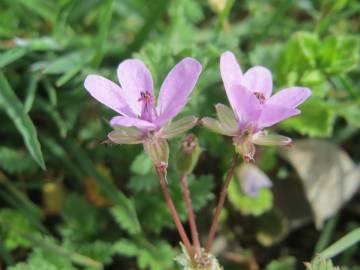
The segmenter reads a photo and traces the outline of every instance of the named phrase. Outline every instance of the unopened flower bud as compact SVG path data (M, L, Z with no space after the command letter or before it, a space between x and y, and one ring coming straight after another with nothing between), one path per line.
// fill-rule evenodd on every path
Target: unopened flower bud
M145 152L147 153L152 161L156 167L166 171L167 165L168 167L169 151L169 147L167 142L165 139L154 136L149 136L144 142L143 144Z
M193 134L189 134L182 140L179 148L176 154L176 166L178 170L182 173L191 173L193 170L198 161L201 151L201 149L198 143L198 141L197 137Z

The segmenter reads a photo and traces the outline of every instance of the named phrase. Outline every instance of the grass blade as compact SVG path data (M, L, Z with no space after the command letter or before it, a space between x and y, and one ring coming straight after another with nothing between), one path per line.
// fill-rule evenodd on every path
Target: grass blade
M101 62L104 55L104 49L106 40L108 35L112 14L113 0L107 0L104 8L99 18L99 31L97 39L97 47L96 52L94 56L93 62L96 67L100 62Z
M31 109L33 105L35 98L37 90L37 86L40 78L40 73L33 73L35 74L31 75L30 81L27 89L27 93L26 98L24 104L24 109L27 114Z
M337 255L345 250L350 247L360 242L360 227L352 231L343 237L341 238L329 247L320 253L320 255L326 259L329 259Z
M2 68L15 61L19 59L24 56L27 52L27 49L23 47L16 47L6 51L5 53L0 56L0 68Z
M13 122L22 136L26 146L31 155L41 168L45 169L45 164L42 153L40 144L38 140L36 128L35 127L27 113L25 113L25 110L22 104L12 89L3 73L0 70L0 105L4 108L6 112Z

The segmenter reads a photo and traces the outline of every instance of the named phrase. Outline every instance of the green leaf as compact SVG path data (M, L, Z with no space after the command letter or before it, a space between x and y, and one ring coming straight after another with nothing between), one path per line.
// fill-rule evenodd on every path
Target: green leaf
M6 248L5 247L2 239L0 237L0 256L3 260L5 263L5 264L9 265L13 264L13 260L10 254Z
M66 247L81 254L104 264L108 264L112 262L112 258L114 251L112 247L113 247L113 243L109 243L101 240L90 241L92 240L89 241L76 243L78 242L68 242Z
M26 114L23 106L10 86L7 80L2 72L0 70L0 107L3 107L21 134L25 143L25 144L34 160L45 170L45 165L42 153L40 144L38 140L36 129L29 116Z
M345 106L338 111L339 115L343 117L349 125L359 128L360 128L360 120L359 122L360 116L360 106L358 105L354 105L352 106Z
M172 269L173 265L173 259L175 255L171 247L168 243L163 242L151 243L144 240L139 241L135 242L124 239L116 242L113 248L115 252L121 255L128 257L136 257L137 259L138 267L141 269L149 269L153 270L164 269Z
M36 235L40 234L36 230L25 217L13 209L4 208L0 210L0 237L2 240L6 249L12 251L20 247L24 247L26 248L31 247L31 242L18 233L20 232Z
M301 115L291 118L281 123L280 127L286 130L295 130L303 135L307 135L311 137L329 137L332 135L335 118L335 111L333 107L324 101L314 98L309 100L302 104L300 108L302 112Z
M24 56L27 52L27 49L23 47L17 47L13 48L0 55L0 68L3 68L8 65Z
M31 157L26 153L12 148L4 147L0 147L0 167L6 171L11 174L13 173L22 172L29 170L31 171L34 167L35 163Z
M108 0L103 2L106 2L99 18L99 31L98 36L96 42L97 43L96 48L97 46L96 52L94 56L93 62L96 64L100 63L103 57L105 48L106 41L108 34L110 26L113 8L113 0Z
M266 270L296 270L296 259L293 257L287 257L275 260L274 260L269 264L266 266Z
M291 84L299 80L303 73L312 69L316 69L316 61L319 43L319 40L316 34L311 33L307 32L296 32L291 38L286 45L282 53L279 58L277 65L276 72L277 83L280 85L284 85Z
M140 232L142 230L141 229L136 219L135 223L134 220L129 218L129 217L126 212L125 212L123 207L116 206L112 208L111 207L110 211L115 220L120 226L122 228L128 231L129 234L135 234Z
M335 74L343 74L348 72L357 67L359 60L359 56L360 44L358 36L346 35L341 36L337 35L335 36L331 36L325 39L321 46L319 50L319 60L321 69L326 72L326 74L334 75Z
M147 154L143 152L138 155L132 163L130 169L133 173L144 176L145 175L151 172L152 169L153 171L153 165L150 159Z
M81 67L87 63L89 61L91 54L92 53L87 50L82 50L80 51L72 52L63 56L57 58L53 61L49 63L45 69L44 68L43 73L48 74L62 74L66 73L75 68Z
M311 263L305 263L306 269L309 270L340 270L340 268L338 267L333 266L333 264L331 260L326 260L322 257L320 256L318 256L312 260Z
M126 197L116 186L103 175L99 173L96 169L94 165L87 155L85 151L77 144L69 141L67 144L69 150L73 155L75 159L84 172L93 178L94 180L109 198L111 198L118 206L123 208L123 214L126 215L128 220L132 220L133 224L138 224L136 227L140 229L140 225L138 219L134 206L131 200Z
M33 269L30 267L34 267L34 269L58 269L73 270L77 269L71 264L76 264L87 267L91 269L103 269L103 265L99 262L91 258L85 256L76 252L71 251L62 247L57 244L56 240L50 237L35 237L32 235L19 232L25 236L32 244L37 246L31 254L26 263L20 263L14 267L21 267L18 269ZM48 268L42 268L44 267L50 267Z
M37 87L39 79L40 79L40 73L35 73L31 75L29 85L28 83L27 92L26 98L24 104L24 109L27 114L31 109L33 105L38 87Z
M29 10L37 14L43 18L51 22L55 19L53 12L55 11L54 2L50 2L43 0L19 0L18 3L21 4ZM30 13L29 16L31 16Z
M104 220L101 212L87 201L84 197L73 193L69 193L66 198L65 204L62 210L62 216L65 222L61 225L60 230L64 238L73 240L71 242L78 242L82 241L86 239L92 238L97 235L100 230L101 226L104 226Z
M342 252L352 246L357 244L360 240L360 227L356 229L347 234L341 238L329 247L325 249L325 250L321 252L321 256L327 259L331 258Z
M273 197L272 193L269 189L265 188L259 190L257 197L252 197L245 194L242 190L240 185L239 180L234 177L230 184L228 191L229 200L235 208L239 210L242 214L247 215L259 216L268 211L272 208L273 201Z
M214 183L213 176L211 175L203 175L197 178L195 178L192 174L188 179L190 192L192 200L192 205L194 210L197 211L203 208L210 201L214 198L214 194L212 192L213 186L214 188Z

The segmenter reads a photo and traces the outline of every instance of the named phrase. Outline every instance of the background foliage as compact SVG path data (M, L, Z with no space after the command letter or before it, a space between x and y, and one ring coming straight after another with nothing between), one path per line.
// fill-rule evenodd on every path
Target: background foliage
M135 57L143 60L151 70L157 90L172 66L184 56L193 56L203 64L204 70L183 114L213 115L216 102L227 103L219 73L219 55L226 50L234 50L244 70L254 65L265 65L273 70L275 90L292 85L308 86L314 91L311 99L301 106L302 115L286 121L277 127L278 131L294 138L309 137L328 141L334 150L321 158L316 153L325 151L315 141L307 152L324 165L304 168L286 153L278 154L274 148L259 148L255 163L267 173L275 184L273 191L263 189L257 198L247 198L235 181L230 193L231 197L223 216L221 228L214 251L229 269L302 269L301 261L310 261L314 253L321 251L340 236L359 226L359 173L354 164L359 162L360 95L359 34L360 3L355 0L243 0L201 0L85 0L62 0L56 1L34 0L0 0L0 119L1 123L0 168L0 269L8 265L10 270L75 269L177 269L173 259L176 255L179 241L159 188L155 173L140 146L107 146L101 144L110 130L107 120L114 114L90 98L83 87L84 77L90 73L98 73L116 81L116 66L125 58ZM215 197L232 151L231 141L203 129L194 128L204 150L190 183L194 206L203 238L208 230ZM330 213L323 213L327 200L319 208L319 201L309 198L313 186L306 185L307 175L302 174L304 170L311 175L325 175L329 181L322 182L315 194L324 194L328 198L343 197ZM187 220L175 169L170 168L169 184L182 219ZM352 269L359 269L358 248L354 246L338 257L336 262ZM330 163L325 159L330 156L342 157L343 150L351 177L338 166L341 162ZM336 193L345 182L352 182L352 192ZM178 146L179 139L172 141L173 153ZM312 224L313 215L320 231Z

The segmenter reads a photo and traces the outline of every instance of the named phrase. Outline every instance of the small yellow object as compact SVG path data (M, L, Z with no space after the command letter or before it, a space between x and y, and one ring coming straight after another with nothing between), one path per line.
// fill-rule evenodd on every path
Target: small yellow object
M216 13L221 13L224 9L226 5L227 1L228 0L208 0L210 6L212 10Z
M49 215L55 215L59 214L59 213L63 207L64 203L64 188L62 182L58 181L49 181L43 185L42 192L42 199L45 213Z

